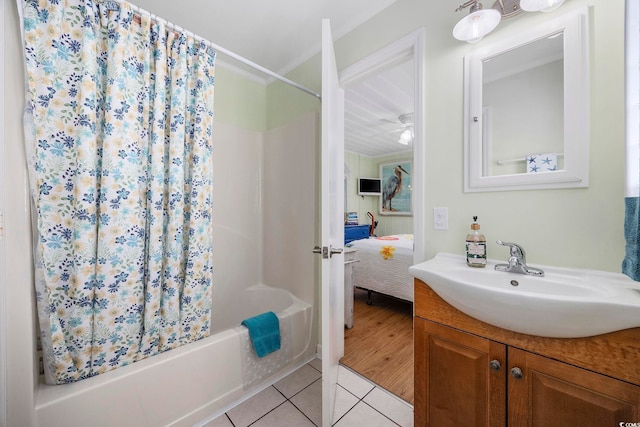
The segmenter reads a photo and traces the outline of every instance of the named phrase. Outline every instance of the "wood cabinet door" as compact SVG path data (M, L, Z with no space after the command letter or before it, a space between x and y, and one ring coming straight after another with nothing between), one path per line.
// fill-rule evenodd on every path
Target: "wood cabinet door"
M506 422L505 408L506 364L506 347L502 344L415 317L414 321L415 369L415 403L414 410L416 427L424 426L439 427L504 427Z
M521 350L509 347L508 352L509 367L508 380L508 426L513 427L563 427L572 426L591 427L616 426L640 422L640 387L612 378ZM513 368L519 368L522 374L519 379L511 373Z

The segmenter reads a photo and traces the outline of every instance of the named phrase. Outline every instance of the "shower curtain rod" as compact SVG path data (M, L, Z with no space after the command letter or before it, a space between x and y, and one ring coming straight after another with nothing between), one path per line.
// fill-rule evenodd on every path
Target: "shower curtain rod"
M235 59L242 63L251 67L280 81L296 88L321 100L321 95L258 64L208 40L189 31L175 24L169 22L133 4L129 3L130 6L136 13L148 16L154 21L165 25L179 32L184 32L218 52ZM102 3L111 10L119 10L119 5L120 1L116 0L104 0Z

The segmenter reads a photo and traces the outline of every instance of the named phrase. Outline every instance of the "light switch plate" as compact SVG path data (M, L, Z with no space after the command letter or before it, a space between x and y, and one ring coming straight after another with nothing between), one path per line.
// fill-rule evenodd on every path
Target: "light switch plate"
M448 230L448 207L434 207L434 221L433 226L434 230Z

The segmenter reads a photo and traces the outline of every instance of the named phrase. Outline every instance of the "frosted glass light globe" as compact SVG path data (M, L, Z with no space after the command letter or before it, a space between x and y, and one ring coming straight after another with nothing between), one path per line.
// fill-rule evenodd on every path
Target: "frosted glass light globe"
M555 10L561 6L564 2L564 0L520 0L520 8L525 11L532 12L536 12L540 11L545 12L550 12Z
M453 35L457 40L466 41L470 43L475 43L479 41L487 34L496 28L501 19L501 13L494 9L481 9L470 14L461 19L455 26L453 30Z
M402 133L398 141L398 142L403 145L407 145L412 141L413 137L411 130L407 129L405 129Z

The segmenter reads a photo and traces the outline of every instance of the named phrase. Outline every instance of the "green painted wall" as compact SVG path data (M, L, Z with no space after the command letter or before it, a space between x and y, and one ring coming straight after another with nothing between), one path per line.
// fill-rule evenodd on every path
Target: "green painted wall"
M386 156L375 157L371 157L351 152L345 152L345 163L350 171L347 181L346 196L347 201L346 203L348 211L353 211L358 212L359 224L370 224L370 219L366 212L371 212L374 216L378 224L375 232L377 236L396 234L402 234L413 233L413 215L409 216L382 215L380 213L380 197L374 196L360 196L357 192L357 181L358 177L376 178L380 177L380 165L390 162L412 160L412 152L408 151Z
M215 106L215 118L216 122L234 125L247 130L266 131L266 109L267 87L262 83L243 76L239 73L226 67L218 61L216 67Z
M567 0L560 9L550 14L526 14L502 23L495 31L475 46L459 42L451 36L452 28L464 12L453 12L458 3L399 0L388 8L335 43L338 66L340 70L423 26L426 30L424 97L426 104L423 120L424 128L425 175L424 192L426 211L422 212L426 233L422 240L427 259L439 252L463 253L464 241L473 215L477 215L489 242L488 251L491 258L506 259L508 252L494 243L498 239L521 243L527 251L529 263L618 271L624 252L623 226L624 168L624 0ZM585 5L590 5L590 156L590 186L586 189L510 191L505 192L463 193L463 57L467 52L554 16ZM314 108L311 101L299 101L297 97L277 84L268 88L268 127L300 115L301 110ZM320 65L317 56L288 76L310 87L319 87ZM433 207L449 207L449 231L433 231Z
M281 82L277 82L268 86L267 93L267 126L269 130L283 125L310 112L320 112L321 108L321 103L319 99L298 89ZM321 91L321 78L320 71L321 63L318 55L287 75L287 78L319 94Z

